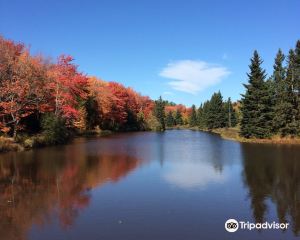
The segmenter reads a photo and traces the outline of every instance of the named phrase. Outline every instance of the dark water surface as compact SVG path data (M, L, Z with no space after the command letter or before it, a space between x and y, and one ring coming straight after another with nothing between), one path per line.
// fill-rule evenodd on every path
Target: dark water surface
M175 130L162 133L141 133L119 134L103 138L76 139L71 145L52 147L18 153L0 154L0 240L48 240L71 239L102 240L116 239L121 240L148 239L155 240L246 239L295 239L300 232L300 146L287 146L244 144L224 140L215 135L206 133L186 130ZM228 233L224 228L224 222L229 218L234 218L240 221L261 222L265 221L286 222L290 223L288 230L239 230L234 233Z

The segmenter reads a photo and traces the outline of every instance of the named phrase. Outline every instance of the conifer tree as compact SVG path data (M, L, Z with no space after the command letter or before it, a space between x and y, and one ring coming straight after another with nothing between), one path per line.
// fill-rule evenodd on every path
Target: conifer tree
M155 101L154 114L160 124L161 130L164 131L165 131L165 104L161 97L161 95L158 100Z
M189 118L189 124L192 128L193 127L197 125L197 116L196 109L195 105L192 105L192 110L191 114Z
M251 59L250 69L250 73L247 74L249 79L248 84L243 84L246 89L246 93L242 97L242 105L241 110L242 114L241 129L241 135L247 138L255 137L258 138L267 138L271 136L272 120L271 97L267 85L265 81L266 75L265 70L262 69L261 65L263 61L261 59L256 49L252 58Z
M281 50L280 48L276 56L275 61L273 68L273 74L272 79L274 86L274 116L273 121L274 133L278 132L285 126L287 118L286 114L287 112L287 107L289 107L286 102L285 98L287 89L285 80L286 70L283 65L283 60L284 62L285 57Z
M199 127L203 129L204 129L208 127L208 118L210 106L210 101L205 101L207 102L204 102L202 109L202 114L199 118Z
M202 119L204 119L203 112L203 105L201 102L201 104L197 111L197 123L198 127L202 129L205 128L204 120Z
M227 101L224 104L224 113L225 123L225 127L235 127L237 123L237 119L236 112L233 108L230 96Z
M178 125L183 125L183 121L181 111L180 113L179 109L176 110L175 120L175 124Z
M285 92L284 96L282 109L283 109L282 113L281 113L284 123L281 127L280 130L281 135L284 136L290 135L291 136L295 136L299 134L299 124L297 120L298 111L297 108L297 94L295 88L296 88L295 69L295 52L292 50L289 51L288 60L288 66L286 75L285 86Z
M175 120L173 116L172 111L169 111L166 118L166 126L171 127L173 127L175 124Z
M213 94L209 103L209 106L207 114L207 127L208 129L221 128L225 126L225 116L224 112L222 96L220 92L220 91L217 93L215 93Z
M298 125L300 125L300 40L298 40L296 44L295 50L294 69L294 76L295 86L295 90L297 94L297 112L298 110L297 119Z

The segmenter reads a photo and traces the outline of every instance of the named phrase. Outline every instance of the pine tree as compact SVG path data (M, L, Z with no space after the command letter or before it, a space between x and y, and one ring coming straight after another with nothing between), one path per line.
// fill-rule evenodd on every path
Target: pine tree
M189 124L192 128L193 127L197 125L197 116L196 109L195 105L192 105L192 110L191 114L189 118Z
M164 131L165 131L165 104L161 97L161 95L158 100L155 101L154 114L160 124L161 130Z
M209 106L207 114L207 125L208 129L221 128L225 126L225 117L223 105L222 94L221 96L220 90L218 93L214 93L211 98L210 103L209 101Z
M166 126L171 127L173 127L175 124L175 120L173 116L172 111L169 111L166 118Z
M233 108L233 107L230 96L227 101L224 104L224 113L225 123L225 127L235 127L237 124L237 119L236 112Z
M180 113L179 109L176 110L175 120L175 124L178 125L183 125L183 121L181 111Z
M204 118L203 105L201 102L201 104L197 111L197 124L199 128L204 129L205 127Z
M265 81L266 76L265 71L261 68L262 61L257 51L255 50L249 67L251 72L247 74L249 80L248 84L243 84L246 89L246 93L242 97L242 105L241 110L242 114L241 129L241 135L247 138L255 137L258 138L267 138L271 136L272 123L272 119L271 112L272 114L271 103L271 97L269 93L268 87Z
M295 90L297 94L297 112L298 110L297 117L297 124L300 125L300 40L298 40L296 44L295 50L294 63L294 76L295 86Z
M288 60L288 66L286 75L285 86L285 92L284 96L282 110L283 108L282 116L285 123L280 129L280 132L282 136L286 136L288 135L295 136L299 134L299 124L297 120L298 111L297 108L297 96L295 88L296 88L295 73L295 52L292 50L289 51Z
M286 84L285 80L286 70L283 65L283 60L284 62L285 57L280 48L275 59L275 63L273 67L273 74L272 79L274 86L274 116L273 121L274 133L278 133L286 124L287 117L286 114L287 110L286 108L288 107L286 103L285 97L287 88L286 89Z

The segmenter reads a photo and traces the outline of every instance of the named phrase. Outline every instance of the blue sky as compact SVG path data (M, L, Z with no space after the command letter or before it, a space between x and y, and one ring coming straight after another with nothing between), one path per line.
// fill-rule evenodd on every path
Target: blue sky
M97 76L105 80L120 82L135 89L145 95L156 98L160 95L169 100L190 105L194 103L198 105L210 97L213 92L220 90L225 98L230 96L234 100L239 99L244 90L242 84L247 81L246 74L248 70L249 61L254 49L258 50L264 60L264 67L271 73L275 54L280 46L286 53L300 38L300 0L264 0L241 1L237 0L124 0L47 1L39 0L32 1L0 0L0 34L7 38L23 42L30 45L33 53L43 53L54 58L63 53L72 55L82 71L88 74Z

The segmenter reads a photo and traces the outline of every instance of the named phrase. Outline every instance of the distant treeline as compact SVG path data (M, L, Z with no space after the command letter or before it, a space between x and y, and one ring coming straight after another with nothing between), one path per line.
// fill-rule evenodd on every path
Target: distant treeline
M269 138L275 135L282 137L296 137L300 135L300 40L297 41L295 49L291 49L286 57L280 48L275 58L273 74L268 78L266 72L261 66L263 62L256 50L255 50L249 66L250 70L248 74L248 83L244 84L246 91L242 96L241 100L232 105L230 97L225 103L220 92L214 93L210 100L205 102L197 109L195 105L188 109L188 121L181 120L181 113L175 109L166 110L165 124L169 127L184 124L188 124L192 127L198 126L201 129L206 129L210 130L219 128L240 126L240 136L247 138ZM160 122L163 122L162 115L157 116L161 118Z
M191 127L197 127L197 126L201 129L206 129L210 130L218 128L231 127L235 127L238 122L238 116L235 108L237 108L237 104L232 104L230 97L227 101L223 101L223 98L220 92L213 94L210 100L205 102L197 109L194 104L188 111L188 118L183 120L180 109L175 105L173 109L167 106L166 111L165 123L167 127L172 127L180 125L185 125L187 124Z

